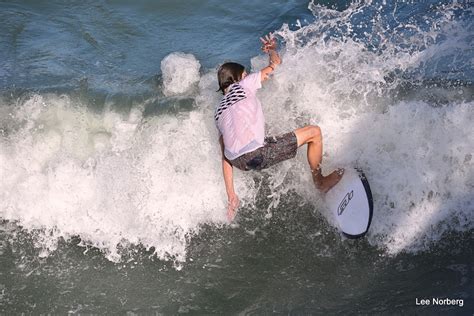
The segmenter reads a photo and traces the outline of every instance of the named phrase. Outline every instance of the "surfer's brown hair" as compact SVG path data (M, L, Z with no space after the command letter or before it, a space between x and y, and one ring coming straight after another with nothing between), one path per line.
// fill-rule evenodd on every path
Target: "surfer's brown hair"
M238 63L232 62L227 62L220 66L217 74L218 78L219 90L225 95L225 89L233 83L240 81L245 70L244 66Z

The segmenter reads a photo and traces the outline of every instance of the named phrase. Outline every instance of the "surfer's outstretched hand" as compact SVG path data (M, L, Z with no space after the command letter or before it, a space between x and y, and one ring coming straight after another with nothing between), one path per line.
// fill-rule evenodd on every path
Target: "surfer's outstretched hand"
M271 50L276 50L277 46L277 44L276 40L270 32L269 34L265 36L260 38L261 42L262 42L262 46L261 48L263 52L267 53Z
M236 215L240 202L238 196L234 194L234 195L229 197L228 201L227 216L229 222L232 222L234 219Z

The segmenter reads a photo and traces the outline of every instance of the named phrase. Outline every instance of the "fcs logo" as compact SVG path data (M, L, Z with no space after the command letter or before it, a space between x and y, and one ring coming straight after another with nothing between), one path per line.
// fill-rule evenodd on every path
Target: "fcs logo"
M347 193L343 199L340 203L337 212L338 216L340 216L344 211L347 206L352 198L353 198L353 189L351 192Z

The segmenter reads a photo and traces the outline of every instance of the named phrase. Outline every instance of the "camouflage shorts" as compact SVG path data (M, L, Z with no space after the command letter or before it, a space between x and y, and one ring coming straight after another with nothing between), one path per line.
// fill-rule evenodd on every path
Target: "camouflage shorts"
M253 170L261 170L288 159L295 158L297 151L297 139L294 132L283 134L283 135L267 137L266 136L264 146L253 151L245 154L231 161L230 161L232 165L244 171Z

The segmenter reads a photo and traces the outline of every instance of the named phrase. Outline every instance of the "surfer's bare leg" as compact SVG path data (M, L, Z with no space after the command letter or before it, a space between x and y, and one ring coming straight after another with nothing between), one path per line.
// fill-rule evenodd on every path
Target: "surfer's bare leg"
M319 126L309 125L295 130L295 135L296 133L298 147L307 144L307 157L310 167L314 183L318 189L325 193L335 185L342 177L343 171L337 170L326 176L322 175L320 166L322 159L323 147L321 130Z

